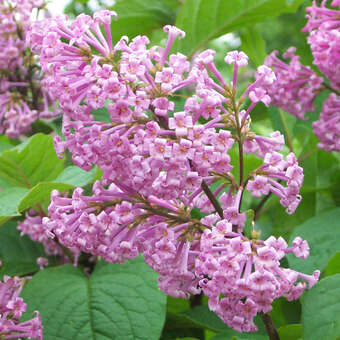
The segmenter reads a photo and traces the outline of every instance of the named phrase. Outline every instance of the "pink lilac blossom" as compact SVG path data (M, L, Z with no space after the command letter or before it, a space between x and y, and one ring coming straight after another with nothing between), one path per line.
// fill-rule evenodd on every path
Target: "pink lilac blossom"
M21 231L21 236L27 235L34 241L41 242L44 246L45 251L47 255L56 255L61 254L61 250L52 239L54 237L53 233L45 228L42 224L42 216L37 215L35 211L31 209L31 211L26 213L25 220L17 225L17 229Z
M313 62L328 79L333 87L336 89L340 89L340 54L339 50L340 44L340 23L339 21L340 9L330 9L326 7L327 0L323 0L320 6L318 6L315 0L312 6L306 8L308 21L305 27L303 28L303 32L309 32L309 36L307 40L310 45L313 54L314 60ZM339 6L339 2L333 1L331 6Z
M26 305L19 296L23 287L25 279L21 279L17 277L12 278L5 275L2 281L0 281L0 336L6 339L34 339L43 340L43 329L39 312L35 311L35 317L30 320L22 322L19 321L22 313L26 311Z
M248 181L247 188L251 193L252 196L259 197L270 192L280 197L280 203L285 207L288 214L294 213L301 200L301 196L298 194L302 185L304 176L303 174L303 170L298 164L295 156L292 152L287 156L286 161L284 161L282 155L276 152L272 152L270 153L266 153L264 160L264 165L263 165L254 171L253 180ZM286 187L276 180L283 181L288 185Z
M37 58L32 56L25 43L26 33L29 28L31 14L34 8L41 9L45 2L36 0L14 1L3 0L0 5L0 117L0 134L5 133L8 138L17 138L20 134L30 132L31 124L39 118L50 118L60 114L52 100L42 78L44 76L38 71L37 62ZM54 106L54 110L50 110L49 106Z
M293 248L289 248L282 238L276 239L272 236L264 241L255 239L250 240L242 235L235 234L232 230L232 224L227 220L221 220L211 230L206 229L201 238L201 248L195 264L196 275L200 278L199 285L204 293L209 299L209 308L216 313L229 327L241 332L257 331L257 327L253 321L256 314L260 312L267 313L272 309L271 305L274 299L284 296L289 300L298 298L306 287L311 288L318 280L321 271L315 271L312 276L306 275L287 268L280 267L280 260L284 257L285 253L292 252L297 256L304 258L309 253L304 250L297 250L297 243L302 244L302 239L293 240ZM309 246L304 240L304 248Z
M315 135L321 140L318 146L328 152L335 151L340 151L340 97L333 93L328 97L323 104L319 119L318 121L313 122L313 127Z
M340 10L326 7L327 1L323 0L319 6L315 0L312 5L306 8L308 21L302 32L309 32L308 42L311 48L314 59L313 62L328 79L324 82L322 77L318 76L308 67L301 64L298 56L294 56L295 48L291 47L284 56L291 59L289 66L277 58L277 53L275 50L266 60L266 64L273 67L277 75L279 81L270 86L268 90L272 99L272 103L300 119L304 119L305 112L310 112L315 110L313 101L317 94L323 90L328 89L333 92L323 104L322 110L318 121L313 123L314 133L320 140L318 146L328 152L340 150L339 143L339 121L340 117L337 105L338 100L337 98L340 87L340 55L339 51L340 41L340 24L339 20ZM332 1L331 6L339 6L339 1Z
M320 92L323 81L323 78L319 76L307 66L302 65L299 60L299 57L295 55L295 48L291 47L284 55L285 58L290 59L290 63L288 65L277 57L277 51L272 52L266 59L265 64L273 68L278 80L267 87L268 92L272 100L272 104L279 107L300 119L305 119L305 113L314 111L313 101L316 95Z
M46 255L57 255L61 256L61 261L64 263L69 263L70 259L66 256L54 233L42 223L43 216L42 218L34 209L30 209L26 214L23 222L18 223L17 229L21 231L20 236L28 235L31 240L42 243L43 244ZM48 260L44 258L38 258L37 262L40 267L48 264ZM79 255L79 251L75 248L69 247L74 256L75 262L77 261Z
M88 171L95 165L103 169L102 179L94 184L91 195L85 195L83 189L76 188L70 198L53 191L47 217L43 218L42 223L48 231L52 232L63 246L100 257L109 262L123 262L142 253L149 266L159 273L159 286L167 295L186 298L203 290L210 297L206 284L210 277L201 266L202 256L211 250L212 256L207 268L218 262L218 249L231 242L231 249L227 247L223 266L242 266L242 259L255 266L253 276L264 274L263 282L266 287L270 285L273 272L281 270L276 285L281 290L271 295L264 309L262 300L250 294L248 305L240 308L251 312L245 322L240 319L244 314L234 311L240 326L232 322L233 328L253 331L252 318L258 311L267 310L274 298L284 295L297 298L307 285L294 283L300 275L288 269L279 269L278 259L290 251L286 246L283 250L281 239L270 246L255 240L244 242L243 229L246 216L240 209L244 186L235 182L229 152L235 143L243 143L244 153L254 153L264 164L253 172L254 182L250 181L246 189L257 196L271 192L278 196L282 205L292 214L301 199L299 193L304 173L291 153L284 161L280 153L284 144L283 135L276 131L266 138L250 131L250 113L260 100L268 105L271 99L267 89L276 79L274 72L267 66L258 67L254 81L240 97L240 104L249 96L252 102L248 109L235 109L231 99L236 100L238 67L246 66L248 59L243 52L233 51L227 54L226 62L234 65L233 83L229 85L215 66L213 50L202 51L191 64L183 54L169 54L175 38L184 37L184 32L170 25L163 29L168 35L165 47L155 46L149 47L148 37L139 36L130 41L125 37L114 43L108 26L115 13L111 11L99 11L92 17L81 14L72 23L65 17L59 17L33 25L27 37L33 49L41 55L42 69L49 74L48 86L64 111L62 132L66 139L56 137L54 141L57 153L61 158L66 150L70 150L74 164ZM182 95L183 87L195 92L186 98L183 111L175 110L175 98ZM106 122L98 119L94 110L107 107ZM306 256L306 247L297 241L294 252ZM192 211L196 208L209 215L202 218L192 218ZM221 304L218 314L225 322L230 323L224 312L226 301ZM223 181L208 195L207 188L219 181ZM215 273L224 282L225 269ZM228 256L237 258L241 263L226 261ZM249 252L252 246L258 254L253 258ZM212 197L221 205L217 212ZM207 238L211 238L210 248L206 248ZM260 280L254 278L261 293ZM310 277L302 276L307 282ZM251 325L243 328L244 323Z

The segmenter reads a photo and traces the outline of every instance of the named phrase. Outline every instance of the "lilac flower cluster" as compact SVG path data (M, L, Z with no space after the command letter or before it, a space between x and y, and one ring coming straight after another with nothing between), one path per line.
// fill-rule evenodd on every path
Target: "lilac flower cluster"
M253 321L254 316L260 312L266 313L270 311L272 301L276 298L284 296L290 301L298 298L306 287L306 283L295 283L299 277L307 282L310 289L317 281L321 272L315 271L312 276L306 275L287 268L280 268L280 260L288 253L293 252L297 257L306 258L309 254L309 248L307 242L298 237L294 239L292 248L288 248L287 244L283 238L270 237L264 241L256 239L249 240L242 235L233 232L232 224L227 220L221 220L214 227L205 230L201 238L201 251L196 260L196 274L201 277L199 284L203 292L209 299L209 306L211 310L216 312L224 322L234 329L240 332L258 330Z
M44 0L33 0L15 1L5 0L0 2L0 115L0 134L5 133L8 138L16 138L22 133L28 132L32 123L39 118L49 118L57 114L50 111L49 105L54 105L42 78L42 75L31 52L27 50L26 40L26 33L29 28L31 15L34 8L41 10L44 6Z
M46 227L42 222L43 216L40 216L34 209L30 209L26 214L23 222L18 223L17 229L21 231L20 236L28 235L31 240L42 243L44 247L45 253L48 255L57 255L61 256L61 262L68 263L70 259L66 257L63 249L55 235L52 231L46 228ZM76 248L69 247L74 257L74 261L76 262L78 258L79 252ZM38 258L37 262L40 267L46 265L47 259L42 258Z
M290 63L286 64L277 57L277 51L272 52L267 58L265 62L267 66L273 67L278 80L271 86L269 90L272 100L272 104L281 108L287 112L295 116L299 119L305 119L305 113L314 111L315 109L313 101L316 96L321 90L323 78L319 76L307 66L302 65L299 60L299 56L294 55L296 48L291 46L284 55L284 58L290 59Z
M42 329L44 328L42 327L40 315L38 311L35 312L36 316L32 319L27 321L21 322L19 320L23 312L26 312L26 305L19 296L24 284L25 279L21 279L17 277L4 276L3 280L0 283L0 337L6 339L36 339L43 340Z
M105 190L100 183L95 182L92 196L85 196L80 188L74 191L72 198L67 198L54 191L49 209L49 217L43 218L43 224L55 233L62 244L101 257L106 261L123 263L125 259L131 259L142 253L147 264L159 274L159 288L170 296L188 298L190 294L198 294L202 291L209 299L209 308L214 311L231 327L239 331L257 331L252 319L257 313L270 311L272 301L276 298L284 296L289 300L297 299L307 287L311 288L318 280L320 272L316 271L311 276L286 268L280 267L280 261L288 252L304 259L309 256L308 243L297 236L294 240L291 249L282 238L269 237L266 241L261 241L255 236L250 240L242 234L246 217L244 213L237 212L243 190L239 189L235 196L230 191L222 194L219 199L223 213L223 218L214 212L199 220L191 217L191 210L196 207L193 202L187 205L177 200L165 200L151 195L147 198L135 193L134 195L112 184Z
M335 151L340 151L340 97L332 92L323 104L321 113L318 121L313 122L314 133L321 141L318 146L328 152Z
M60 253L60 250L51 238L53 238L54 234L48 232L42 225L42 219L40 216L35 214L35 212L32 208L30 212L26 213L24 221L19 223L17 227L21 232L21 236L27 235L34 241L42 243L44 247L46 254L51 255L56 255Z
M330 9L326 7L326 1L324 0L319 8L314 1L313 6L307 8L308 16L308 22L302 31L309 32L308 42L310 45L314 58L313 62L328 79L331 85L330 89L333 91L323 105L319 120L313 123L314 132L321 142L317 145L326 151L340 151L340 115L339 107L340 73L340 22L339 20L340 10ZM339 1L332 1L331 6L340 6Z
M340 56L339 52L340 40L340 24L339 20L340 10L326 8L326 0L323 0L320 7L314 1L312 6L306 8L308 21L302 32L309 32L308 43L310 44L314 59L313 63L317 66L322 73L328 78L332 87L336 89L340 89L340 65L339 60ZM333 1L331 6L339 6L339 2Z
M289 65L277 58L277 53L275 50L266 60L266 65L273 67L278 79L279 80L268 88L269 93L272 98L272 104L277 106L300 119L305 119L305 113L314 111L313 99L322 91L327 89L333 92L323 104L322 110L318 121L313 123L314 132L321 142L317 145L326 151L340 151L339 137L340 135L340 116L337 104L340 87L340 55L339 51L340 43L340 23L339 19L340 11L326 7L327 0L323 0L320 6L314 1L312 6L306 8L308 21L306 25L303 29L304 32L309 32L308 43L310 44L314 60L313 62L327 78L330 84L326 83L323 78L319 76L308 67L301 64L298 56L294 56L295 48L291 47L283 57L291 59ZM332 1L331 6L340 6L339 1Z
M293 213L301 200L299 192L303 179L303 172L294 155L290 154L284 159L280 152L284 144L284 137L277 131L266 137L252 133L250 113L259 101L269 106L271 99L268 88L277 80L271 68L264 65L257 69L254 81L239 97L237 91L238 70L248 64L248 58L243 52L233 51L226 55L225 62L234 66L232 85L226 82L214 63L215 50L206 50L199 54L191 64L182 53L169 54L175 38L183 38L185 33L172 25L163 27L168 36L164 49L158 46L148 47L149 39L141 35L129 42L126 36L116 43L111 40L110 21L116 14L111 11L99 11L92 17L82 14L71 23L63 16L35 23L31 27L27 38L33 50L40 55L41 66L48 75L48 85L64 112L62 130L66 140L55 137L55 149L61 157L67 149L71 152L74 164L87 171L97 164L103 171L102 179L93 185L92 194L86 196L83 189L77 187L71 198L52 191L48 215L41 220L48 233L53 233L60 243L78 253L83 252L102 257L105 261L122 263L142 253L149 266L159 273L159 287L168 295L185 298L203 291L210 299L210 306L229 326L242 331L254 331L253 317L260 311L270 311L272 300L283 295L290 299L297 298L308 285L296 282L300 278L311 286L318 280L319 271L311 277L280 267L279 261L288 251L305 258L308 254L308 244L300 239L294 240L292 249L281 239L270 238L265 241L245 238L243 232L246 216L240 209L243 194L247 191L256 197L272 193L278 196L287 213ZM241 163L244 154L253 153L263 161L263 165L248 174L243 174L243 167L238 182L232 173L230 150L237 147ZM243 280L244 290L237 293L227 282L230 274L234 280ZM105 122L97 118L96 109L107 108L108 114ZM176 99L185 97L184 110L176 110ZM207 215L201 218L193 218L193 211L198 208ZM251 103L247 109L242 107L248 96Z

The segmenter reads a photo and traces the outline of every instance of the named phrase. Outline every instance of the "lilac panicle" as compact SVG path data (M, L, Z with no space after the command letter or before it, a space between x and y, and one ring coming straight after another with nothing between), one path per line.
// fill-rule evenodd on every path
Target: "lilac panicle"
M267 136L262 136L251 131L251 113L258 102L268 105L272 99L270 91L278 76L267 66L263 65L256 70L254 82L238 97L237 84L239 68L247 65L248 58L243 52L233 51L227 54L225 61L233 66L233 80L231 85L224 79L214 63L215 52L211 50L200 52L191 63L182 53L170 54L174 39L184 37L184 32L173 26L166 26L164 31L169 35L164 47L150 46L148 37L140 36L130 40L126 36L115 42L106 26L116 13L100 11L92 17L82 14L72 22L62 16L35 24L28 35L31 46L40 56L43 70L49 74L49 87L52 96L57 99L64 113L62 131L65 138L56 137L54 141L57 154L62 158L66 150L70 151L75 164L86 171L97 165L103 172L102 179L94 183L91 194L86 195L82 188L76 188L70 198L53 190L47 217L42 218L42 225L56 236L63 246L100 257L109 262L123 262L142 253L147 264L159 274L159 287L168 295L185 298L202 292L209 297L209 306L230 326L241 331L256 331L252 318L259 312L269 312L273 300L281 296L291 299L298 298L304 289L311 287L318 280L318 271L311 277L280 267L279 261L288 251L304 258L308 255L307 245L298 238L290 249L283 239L270 238L265 241L246 238L243 233L246 216L240 209L243 194L247 191L257 197L271 193L277 195L289 214L294 212L301 199L299 191L303 181L303 171L293 153L284 158L281 153L284 143L284 136L278 130ZM261 166L249 173L246 181L236 182L232 170L230 150L241 142L244 154L252 153L261 160ZM107 107L108 114L105 121L100 120L93 110ZM180 111L175 108L176 96L185 97L184 108ZM228 280L238 283L240 290L236 292ZM200 217L193 217L196 208L205 214ZM251 104L245 108L244 102L249 97ZM193 94L187 96L183 89L189 89Z
M35 310L35 317L32 319L27 321L21 322L19 320L22 315L22 313L26 311L26 305L19 296L23 287L25 280L17 277L10 277L5 275L0 283L0 337L4 337L6 339L34 339L43 340L43 329L39 312ZM0 265L1 267L1 260Z
M13 1L7 0L3 0L0 4L0 134L4 134L9 138L17 138L22 134L31 131L31 124L39 118L52 118L59 114L59 112L49 93L48 87L45 85L46 78L39 70L37 63L37 57L32 55L27 47L26 38L30 24L35 24L31 19L33 10L41 10L44 6L44 1L36 0Z

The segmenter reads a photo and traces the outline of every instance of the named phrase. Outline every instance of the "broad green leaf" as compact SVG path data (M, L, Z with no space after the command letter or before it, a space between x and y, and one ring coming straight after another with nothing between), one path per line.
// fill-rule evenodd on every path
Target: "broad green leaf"
M107 339L124 340L155 340L159 339L165 319L165 307L166 299L164 294L157 288L156 279L157 275L148 267L141 257L128 262L124 265L116 264L99 263L89 278L79 269L69 265L65 265L46 269L37 273L25 287L22 295L28 306L28 316L35 310L40 310L44 327L44 340L88 340L92 339L101 340Z
M87 171L83 170L76 166L69 166L63 170L60 174L54 181L55 182L72 185L73 186L84 186L92 181L95 175L95 169L90 170L92 171Z
M340 273L340 251L336 253L329 261L326 268L326 275L329 276Z
M230 329L227 325L222 322L217 315L209 310L208 306L198 306L184 312L180 313L180 315L184 315L183 316L201 327L210 329L210 330L219 332L224 331L229 331Z
M175 298L168 296L167 299L167 312L174 313L179 313L187 310L190 309L190 305L189 300L180 298Z
M21 199L25 196L28 191L28 189L20 187L13 187L8 189L7 189L0 193L0 218L3 217L7 217L18 216L21 214L20 213L17 208Z
M123 0L118 0L112 9L116 11L118 15L118 20L111 23L111 28L112 36L114 41L117 41L124 35L132 38L138 35L143 35L148 34L153 31L168 24L174 24L176 17L176 9L179 4L179 2L175 0L131 0L127 1Z
M75 187L69 184L50 182L40 182L27 192L27 193L20 201L18 205L18 210L21 212L33 206L38 203L41 203L46 200L49 200L51 192L55 189L61 192L65 192Z
M323 279L310 290L305 296L303 301L302 310L303 339L314 340L337 340L340 336L340 302L339 298L340 294L340 274L337 274Z
M243 333L239 333L236 335L233 334L229 332L225 332L227 333L220 333L210 339L213 340L268 340L268 336L260 334Z
M187 319L199 327L211 330L215 332L220 332L225 336L229 335L230 336L239 336L239 333L232 329L222 322L218 316L214 313L209 310L208 306L202 305L178 314ZM260 334L265 333L264 328L262 323L258 316L255 319L255 323L259 328L258 332L254 335L258 336Z
M65 168L61 174L52 182L41 182L36 185L31 189L27 193L21 200L19 204L18 209L20 212L34 206L36 204L50 199L50 195L53 190L57 190L60 192L66 192L76 186L83 186L89 183L94 177L95 169L87 172L75 166L70 166Z
M281 327L277 330L280 337L280 340L300 340L298 339L302 338L302 325L300 324L289 324L291 325L286 325Z
M260 30L255 26L247 27L240 31L241 43L242 41L241 49L248 55L250 60L254 63L256 67L262 65L264 62L264 60L267 55L266 51L266 47L264 39L262 38Z
M178 41L177 40L175 49L185 54L193 55L198 51L206 46L209 41L229 32L244 28L244 26L257 23L285 12L295 12L302 0L296 0L288 3L286 0L236 0L232 1L218 0L186 0L179 12L176 22L176 26L182 29L186 32L186 38Z
M31 241L27 235L23 236L20 236L20 231L16 229L17 223L19 223L15 221L8 222L0 228L0 260L2 261L2 265L0 268L0 280L5 274L12 276L16 275L21 276L29 274L39 270L39 267L36 262L37 258L45 255L43 247L40 243Z
M4 179L0 177L0 191L3 190L13 187L13 185L11 183Z
M13 146L7 138L3 136L0 136L1 137L3 138L0 138L0 154L4 151L5 151L12 148Z
M290 243L297 236L307 240L310 247L310 254L308 258L304 260L297 258L292 254L288 254L287 257L290 265L293 269L310 274L317 269L324 270L329 260L336 252L340 251L340 245L339 241L340 237L340 227L339 223L340 217L340 208L337 208L328 212L320 214L308 220L296 228L291 236Z
M20 186L28 188L32 187L41 181L50 181L55 179L63 169L64 161L59 159L56 154L53 145L52 137L41 134L36 134L27 141L9 150L3 152L0 156L0 177L6 180L16 186Z

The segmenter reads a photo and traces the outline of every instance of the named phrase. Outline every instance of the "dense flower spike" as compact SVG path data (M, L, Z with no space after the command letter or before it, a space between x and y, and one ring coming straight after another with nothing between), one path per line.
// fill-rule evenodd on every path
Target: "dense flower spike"
M313 62L329 80L332 86L336 89L340 89L340 56L339 52L340 42L340 22L339 20L340 10L326 8L326 0L323 0L320 6L314 1L312 6L306 8L308 20L307 24L303 29L304 32L309 32L308 42L310 45L314 58ZM339 6L338 1L333 1L331 6Z
M25 279L21 279L17 277L4 276L3 281L0 281L0 337L7 339L35 339L42 340L43 336L42 331L43 329L39 312L35 312L36 316L32 319L27 321L21 322L19 320L23 312L26 312L26 305L19 296L24 284Z
M302 240L297 240L290 250L281 239L247 240L243 234L246 214L240 210L244 190L257 197L271 192L278 196L287 213L294 212L301 198L299 192L303 179L303 173L294 155L290 154L284 159L280 152L284 144L283 134L275 132L268 137L261 136L251 131L251 112L260 100L267 106L271 100L268 89L277 80L274 72L264 64L258 68L253 82L242 95L237 93L238 69L247 65L248 58L243 52L232 51L227 54L225 62L234 66L233 83L228 85L214 63L215 52L211 50L202 51L191 64L183 54L169 54L175 38L184 38L184 32L173 26L166 26L163 30L169 35L164 48L157 46L149 47L148 37L139 36L130 41L125 37L114 43L108 26L115 12L101 11L92 16L80 15L72 23L65 17L59 17L33 25L28 38L33 49L41 55L42 69L49 74L48 86L64 111L62 131L66 140L55 137L55 148L60 157L69 149L76 165L88 171L95 164L103 170L102 179L94 184L92 194L86 195L82 188L75 189L71 198L53 191L48 216L41 220L47 231L53 233L62 246L101 257L106 261L121 263L142 253L149 266L159 273L159 287L168 295L185 298L203 291L211 300L210 307L233 328L244 331L255 331L252 319L257 312L269 310L273 299L284 295L290 298L297 298L307 285L295 283L298 277L308 282L317 281L301 274L279 267L279 261L288 251L306 258L308 248ZM252 153L261 159L262 165L248 174L242 174L236 183L229 151L237 146L241 163L243 154ZM223 287L230 274L237 279L236 271L248 285L248 274L256 284L257 289L231 299ZM265 302L261 301L261 281L271 292ZM95 109L108 107L105 122L99 118ZM176 98L185 96L186 100L182 110L176 109ZM206 215L194 218L197 207ZM248 108L242 106L248 96L252 102ZM237 302L237 309L233 310L227 306ZM184 89L189 89L194 93L188 96ZM226 294L224 299L219 301L220 294ZM247 274L241 275L245 265Z
M292 252L296 255L304 258L307 254L303 247L308 247L307 243L299 238L294 240L293 248L289 248L282 238L271 237L264 241L255 239L249 240L241 235L236 235L232 231L232 224L225 220L221 220L210 230L206 229L201 238L201 251L196 260L196 273L200 278L199 284L203 292L209 299L209 307L219 315L222 320L232 328L240 332L257 331L253 319L258 312L268 313L271 309L271 304L274 299L284 296L289 300L298 298L306 287L311 288L318 280L320 272L316 271L310 276L285 268L280 267L280 260L284 257L285 253ZM303 282L297 282L300 278Z
M320 139L321 143L318 144L318 146L328 152L332 151L336 151L340 152L340 97L333 93L326 99L326 100L323 104L321 113L318 121L313 122L313 126L315 135Z
M38 9L42 9L45 1L37 0L13 1L5 0L0 3L0 115L0 134L5 133L8 138L16 138L21 134L29 131L32 123L39 118L51 118L59 113L48 92L48 89L44 83L43 75L38 71L37 60L27 48L25 41L27 32L29 28L31 14L34 8ZM50 111L49 106L53 106L54 110Z
M274 68L278 81L269 86L268 90L272 99L272 104L279 107L300 119L304 119L305 112L312 112L315 108L313 104L313 100L320 90L323 82L323 78L319 76L308 67L301 64L298 56L294 55L295 51L295 47L291 47L285 54L284 57L290 59L290 63L286 64L277 57L277 51L272 52L266 59L265 64Z
M41 242L44 246L45 251L47 255L61 255L64 262L68 261L60 245L56 239L54 234L42 224L42 217L37 214L32 208L30 211L26 213L26 217L24 221L19 223L17 227L21 232L21 236L27 235L34 241ZM74 255L77 256L77 250L70 247L71 250L73 250ZM44 260L37 262L40 266L39 262L44 263Z
M291 47L284 56L291 59L289 65L277 58L277 53L275 50L266 60L266 65L272 66L279 80L268 88L273 104L301 119L305 118L305 113L314 111L313 101L317 94L326 89L333 92L323 104L319 120L313 123L314 132L321 142L317 145L326 151L340 151L339 142L339 124L340 118L338 100L340 85L340 56L339 52L340 44L340 22L339 20L340 10L326 7L327 0L323 0L319 6L315 0L312 5L306 8L308 21L306 25L303 29L304 32L309 32L308 43L310 44L314 59L313 63L317 66L322 73L327 77L327 82L315 73L308 67L301 64L298 56L294 56L295 48ZM339 1L335 0L331 2L331 6L340 6Z

